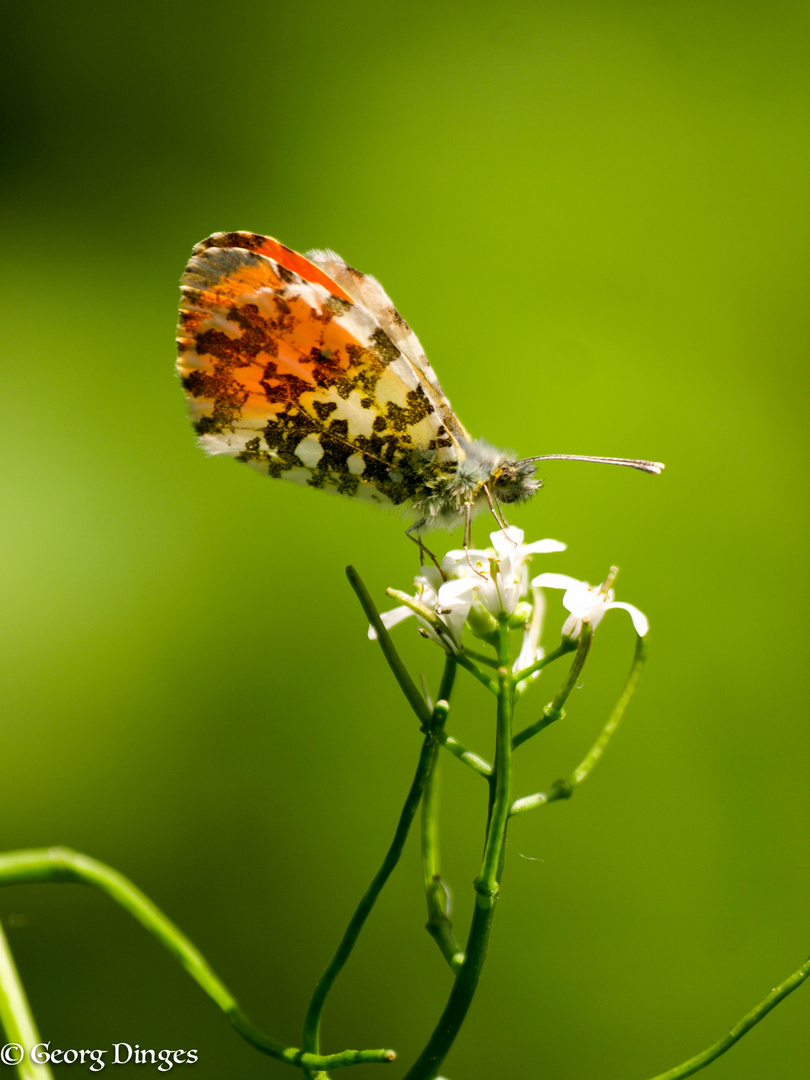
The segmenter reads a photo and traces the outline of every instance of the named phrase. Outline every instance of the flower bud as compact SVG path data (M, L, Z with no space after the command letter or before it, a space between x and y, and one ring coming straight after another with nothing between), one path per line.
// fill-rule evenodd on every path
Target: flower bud
M508 626L510 630L519 629L523 629L531 619L533 612L533 606L531 602L525 600L518 603L514 611L509 619Z
M497 640L498 630L498 623L494 616L479 604L474 604L471 608L467 617L467 625L475 637L485 641Z

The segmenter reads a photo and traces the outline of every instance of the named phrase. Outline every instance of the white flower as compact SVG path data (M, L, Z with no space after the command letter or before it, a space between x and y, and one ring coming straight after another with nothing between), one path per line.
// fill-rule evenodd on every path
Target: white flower
M452 560L455 573L461 576L474 578L476 588L476 602L492 615L513 614L519 602L529 591L527 560L534 554L565 550L566 545L556 540L545 539L529 544L523 544L524 531L513 527L490 534L492 549L449 552L445 561Z
M416 616L424 635L453 652L460 652L462 631L474 604L484 620L496 627L492 616L521 614L517 607L522 599L530 595L527 560L535 553L565 550L565 545L555 540L547 539L524 545L522 530L511 528L491 533L492 548L450 551L442 560L441 567L423 566L419 575L414 578L415 593L412 597L390 588L387 593L403 601L403 605L381 614L382 623L388 629L412 615ZM528 602L525 606L528 626L520 656L520 666L525 667L543 655L538 643L542 614L542 604L535 617ZM369 638L377 637L374 627L369 627ZM534 591L534 601L541 595Z
M532 615L525 627L521 646L518 656L513 664L513 672L521 671L544 657L545 651L539 644L542 632L545 613L545 599L540 589L532 587ZM516 691L518 695L522 694L532 682L539 678L543 671L537 670L528 677L517 684Z
M442 581L442 574L435 566L422 567L422 574L414 578L415 594L410 599L395 590L388 591L406 601L404 605L380 614L383 625L388 629L412 615L416 616L422 630L427 637L444 647L449 645L453 652L459 652L463 627L474 599L474 580L457 577ZM376 631L370 625L368 633L370 639L377 639Z
M600 586L592 586L588 583L565 575L553 573L544 573L533 579L532 585L547 588L566 589L562 599L563 606L571 613L562 628L562 636L575 639L579 637L583 620L587 619L594 632L606 612L612 608L621 608L629 613L637 634L641 637L645 636L649 628L649 623L645 615L637 608L627 603L615 601L612 585L619 568L613 567L605 580Z

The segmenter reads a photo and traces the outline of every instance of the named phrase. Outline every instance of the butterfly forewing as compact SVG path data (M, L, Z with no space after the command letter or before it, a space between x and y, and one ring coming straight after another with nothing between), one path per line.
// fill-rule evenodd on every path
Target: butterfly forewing
M470 441L470 437L453 412L447 399L416 335L398 311L378 281L370 275L364 274L349 266L335 252L314 250L307 253L307 258L323 271L357 303L373 313L379 325L415 370L446 428L456 440Z
M450 410L417 341L377 283L353 271L334 256L308 259L270 238L248 233L218 234L196 246L183 279L178 364L199 438L210 453L227 453L270 475L382 503L399 504L419 498L432 474L453 469L463 451L456 440L467 437ZM337 280L329 273L335 259Z

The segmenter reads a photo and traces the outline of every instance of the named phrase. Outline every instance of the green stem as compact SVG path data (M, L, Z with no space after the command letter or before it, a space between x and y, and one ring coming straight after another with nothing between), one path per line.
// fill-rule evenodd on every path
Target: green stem
M426 782L422 804L422 861L423 877L428 913L427 931L436 942L441 953L453 972L457 973L465 957L454 938L451 920L448 913L448 894L440 873L439 864L438 791L440 762L438 758Z
M521 682L554 661L574 650L576 646L569 638L565 638L556 649L519 672L515 673L515 679L516 683Z
M457 758L480 775L487 779L492 775L492 765L475 753L467 748L452 736L442 733L441 740L441 745Z
M761 1020L779 1003L802 984L810 975L810 958L780 985L771 990L764 1000L747 1013L727 1034L705 1050L679 1065L651 1079L653 1080L677 1080L689 1076L708 1065L724 1053Z
M475 882L476 900L465 952L465 956L438 1024L421 1054L407 1073L404 1080L434 1080L461 1027L473 998L487 953L488 941L498 893L509 805L511 778L511 732L515 681L510 671L508 647L508 620L504 616L500 621L499 646L499 685L494 776L495 792L480 874Z
M573 788L581 783L589 774L606 749L619 725L640 678L646 657L646 637L637 636L633 662L622 693L601 733L587 755L570 776L569 782Z
M518 748L521 744L537 734L553 723L562 718L564 714L562 710L558 713L553 712L551 702L545 706L542 714L539 719L516 734L513 739L513 750Z
M572 794L572 789L569 783L563 780L558 780L546 791L523 797L514 801L508 813L513 816L536 808L554 801L570 798Z
M564 716L564 706L580 675L592 643L592 630L588 621L583 621L576 653L567 677L552 702L546 705L540 718L517 734L513 739L512 748L516 748L549 725ZM568 642L567 649L562 645L556 650L556 654L549 654L548 660L571 650L573 646ZM517 682L525 678L525 673L521 672L516 675Z
M464 650L464 654L471 659L497 670L498 665L498 661L479 652L472 650L465 646Z
M491 692L496 696L498 693L498 684L497 680L490 677L483 672L462 652L456 658L460 666L469 672Z
M421 800L425 785L433 767L440 742L440 737L449 707L448 703L456 671L455 657L447 656L437 702L428 721L415 775L402 810L393 840L380 868L362 898L335 952L317 983L305 1017L303 1041L305 1049L312 1053L318 1053L321 1019L328 994L349 957L375 902L400 858L414 816Z
M489 937L495 906L480 906L476 904L466 945L465 958L454 983L444 1011L430 1039L417 1060L405 1076L403 1080L434 1080L462 1025L475 992L486 956Z
M570 798L574 790L588 775L602 755L617 729L640 678L646 656L646 638L637 636L633 662L622 692L599 736L583 760L566 780L557 780L549 790L520 798L513 803L510 809L510 816L528 811L554 801ZM587 624L583 624L583 630Z
M373 627L384 656L402 691L423 726L430 724L431 712L413 681L400 658L373 602L361 578L353 566L347 566L346 571L347 577L359 600L369 622Z
M298 1048L290 1047L269 1038L251 1024L228 989L213 972L208 962L183 933L130 881L112 868L89 857L64 847L4 853L0 855L0 884L14 884L38 882L76 882L98 888L125 909L171 953L217 1006L225 1012L238 1032L256 1048L274 1058L296 1066L322 1070L363 1063L380 1063L394 1060L395 1054L390 1050L347 1051L330 1055L309 1054Z
M498 867L508 815L511 784L512 719L515 681L509 669L507 621L502 619L500 625L500 641L499 658L502 664L498 672L499 678L494 785L494 792L488 833L481 873L475 885L480 894L494 896L497 891Z
M46 1064L35 1064L30 1057L31 1049L41 1041L23 986L4 932L0 922L0 1027L5 1033L7 1043L16 1043L20 1048L20 1060L16 1067L20 1080L52 1080L53 1074Z

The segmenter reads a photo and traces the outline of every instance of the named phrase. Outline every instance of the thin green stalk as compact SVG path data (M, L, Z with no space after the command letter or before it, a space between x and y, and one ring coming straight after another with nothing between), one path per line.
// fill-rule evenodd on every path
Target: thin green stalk
M497 680L490 677L483 672L470 660L466 654L462 652L456 658L459 664L469 672L491 692L496 696L498 693L498 684Z
M498 664L497 660L486 655L470 649L465 646L464 651L465 655L471 659L497 670Z
M500 625L500 639L499 658L502 664L498 672L499 678L494 785L492 808L481 873L476 884L477 891L493 894L497 889L498 866L508 815L511 786L512 719L515 681L509 668L508 643L508 628L506 619L502 618Z
M511 779L511 732L515 681L510 671L508 648L508 626L505 616L500 622L499 645L499 687L494 778L495 792L480 875L475 882L476 900L465 950L465 959L460 968L440 1020L422 1052L407 1073L404 1080L434 1080L462 1025L474 995L486 956L490 931L497 899L508 815Z
M540 718L517 734L513 739L512 748L516 748L543 729L564 716L564 705L576 684L588 655L592 641L592 630L590 624L584 619L581 628L577 651L566 679L552 702L546 705ZM555 651L558 656L571 650L572 646L570 642L565 650L562 645ZM515 677L518 682L526 676L521 671ZM548 660L556 655L550 654Z
M513 750L518 748L521 744L537 734L565 715L562 709L559 713L554 711L551 702L545 706L542 714L540 718L516 734L513 739Z
M309 1054L298 1048L287 1046L269 1038L251 1024L228 989L213 972L208 962L183 933L130 881L112 868L89 857L69 849L57 848L8 852L0 855L0 884L15 884L37 882L76 882L98 888L125 909L173 955L216 1005L226 1013L236 1030L249 1042L264 1053L288 1064L320 1070L334 1069L349 1065L393 1061L396 1055L390 1050L350 1050L330 1055Z
M563 780L558 780L546 791L523 797L514 801L509 810L510 817L536 808L558 800L570 798L572 794L572 789L569 783Z
M583 760L566 780L557 780L548 791L536 793L516 800L510 808L510 816L525 812L554 801L570 798L574 790L588 775L602 755L617 729L640 678L646 656L646 638L637 636L633 662L622 692L599 736Z
M441 876L439 866L438 787L440 768L440 758L436 762L426 782L422 803L422 826L421 830L423 879L428 913L427 931L435 941L441 953L453 972L457 973L465 957L453 935L452 923L448 913L448 893Z
M21 1058L16 1064L18 1076L23 1080L52 1080L53 1075L47 1064L37 1064L30 1059L31 1048L42 1042L1 923L0 924L0 1028L5 1033L7 1052L10 1044L17 1044L20 1050L14 1052Z
M810 975L810 958L780 985L771 990L764 1000L747 1013L727 1034L705 1050L679 1065L652 1078L652 1080L680 1080L691 1075L711 1063L724 1053L761 1020L779 1003L802 984Z
M303 1039L305 1049L312 1053L318 1053L321 1019L328 994L348 959L374 904L400 858L414 816L421 800L425 784L434 765L440 742L440 737L449 707L448 703L456 671L455 657L447 656L437 702L428 721L415 775L402 810L393 840L380 868L362 898L336 950L317 983L305 1018Z
M519 672L515 673L515 679L516 683L521 682L554 661L574 650L576 647L570 639L565 638L557 648L551 652Z
M587 755L570 776L569 782L573 788L581 783L589 774L600 758L618 728L641 675L646 657L646 637L637 636L633 662L622 693L601 733Z
M373 627L384 656L402 691L423 726L429 724L431 717L431 712L408 673L396 650L365 585L354 567L349 565L346 569L347 577L359 600L369 622Z
M441 740L441 745L453 755L484 778L488 779L492 775L493 767L487 761L466 747L452 736L442 733Z

